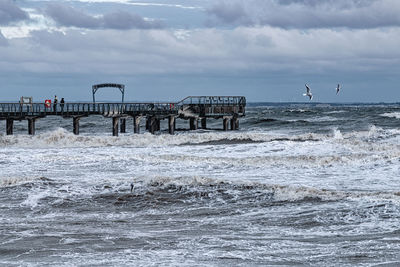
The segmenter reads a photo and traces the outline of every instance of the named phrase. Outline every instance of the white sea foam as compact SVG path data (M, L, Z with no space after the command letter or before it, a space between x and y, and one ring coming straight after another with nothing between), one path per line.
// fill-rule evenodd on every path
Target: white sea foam
M400 119L400 112L391 112L389 113L385 113L381 114L381 116L386 117Z
M34 208L37 206L38 206L40 200L48 196L49 194L49 192L45 191L31 191L27 198L20 204L23 206L27 206L33 208Z
M37 123L37 136L26 136L26 123L15 123L15 136L0 135L0 170L2 199L0 220L4 230L2 249L17 256L1 261L2 265L23 264L31 262L33 256L39 265L85 264L122 265L132 263L167 265L191 264L250 265L286 264L294 262L306 265L329 265L332 261L350 265L359 260L367 264L384 260L397 259L399 247L395 240L398 227L400 204L399 160L400 156L400 131L392 120L377 120L373 109L371 115L354 108L355 116L349 111L349 122L299 124L277 123L271 127L258 122L258 111L241 120L241 130L228 132L203 130L182 132L178 130L176 135L124 134L113 138L108 131L109 121L94 117L88 122L82 121L83 135L76 136L62 128L45 132L49 125L60 125L70 130L71 123L48 117L56 123L49 124L43 119ZM329 116L330 108L314 110L310 107L310 113L288 112L285 106L282 116L274 110L277 122L295 118L300 121L314 117ZM47 252L39 257L31 249L38 241ZM220 123L210 120L209 127L220 127ZM360 251L368 253L368 257L358 257ZM178 127L185 128L187 122L178 122Z
M343 139L343 136L340 130L336 128L333 130L333 138L336 139Z
M75 135L62 128L40 134L35 136L21 135L16 135L10 136L4 135L0 135L0 147L43 148L61 148L84 147L99 147L122 146L149 147L159 147L192 144L205 144L223 140L228 141L257 142L286 141L325 141L333 139L354 139L387 137L394 135L400 135L400 130L396 129L384 129L372 125L368 131L358 131L343 133L336 129L330 134L307 133L295 135L290 135L282 133L258 131L220 132L189 132L179 133L175 135L162 134L158 135L151 135L151 133L123 135L116 137L105 135Z
M399 205L400 205L400 191L373 191L369 192L363 191L346 191L327 189L305 186L286 185L274 184L264 184L259 182L243 181L229 181L225 180L199 176L185 177L172 177L158 176L150 179L137 177L134 181L135 185L145 186L146 188L153 187L158 188L171 186L184 187L185 190L203 190L209 188L212 190L216 187L231 189L227 191L236 194L237 191L241 191L245 193L246 190L259 192L272 193L274 201L298 201L310 199L310 200L315 199L325 201L334 201L349 200L354 201L361 200L374 202L379 201L391 201Z
M119 146L148 146L153 147L189 144L198 144L215 141L224 140L248 140L256 142L267 142L275 140L277 138L286 138L295 141L306 141L309 139L316 139L323 138L326 136L311 133L297 136L273 135L264 132L223 132L184 133L173 135L164 134L158 135L154 135L147 133L136 135L122 135L118 137L108 136L93 136L75 135L62 128L56 130L43 133L32 137L27 135L0 136L0 145L4 147L11 146L19 147L40 148L53 147L57 148L68 147L96 147Z
M41 179L43 177L21 177L13 176L9 177L2 174L0 177L0 187L14 186L17 185L24 184L28 182L30 182Z

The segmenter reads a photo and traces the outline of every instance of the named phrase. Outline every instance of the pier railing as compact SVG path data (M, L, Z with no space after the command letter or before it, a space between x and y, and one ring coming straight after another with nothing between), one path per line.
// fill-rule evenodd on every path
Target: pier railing
M246 98L242 96L189 96L178 102L173 103L169 102L127 103L75 103L73 102L52 104L44 103L31 103L27 104L15 103L0 103L0 119L14 118L23 119L29 117L44 117L48 115L55 115L67 117L74 116L102 115L108 117L130 115L134 116L139 114L146 115L160 115L158 116L168 115L187 114L182 116L184 117L188 114L195 114L198 116L223 116L235 114L239 116L243 116L245 111L246 102Z
M188 96L182 100L177 103L179 105L215 105L219 106L230 105L246 105L246 98L242 96Z
M177 104L184 115L188 113L190 117L193 114L197 114L204 117L214 117L234 115L240 116L244 116L245 114L246 98L242 96L188 96L181 101L177 103Z
M178 110L178 106L173 103L68 103L60 104L60 103L48 105L44 103L21 104L19 103L0 103L0 118L16 117L21 118L32 116L36 116L41 117L49 115L69 116L82 115L101 115L105 116L124 115L129 115L137 113L143 113L156 115L169 114L177 114Z

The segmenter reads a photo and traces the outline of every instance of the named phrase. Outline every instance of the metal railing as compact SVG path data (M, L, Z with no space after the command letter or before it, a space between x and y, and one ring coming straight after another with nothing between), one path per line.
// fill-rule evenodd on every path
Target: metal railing
M178 111L187 107L192 108L196 112L210 115L217 114L224 114L237 113L244 116L244 109L246 105L246 98L242 96L189 96L178 102L174 103L164 103L166 102L154 103L150 102L146 103L66 103L49 104L43 103L32 103L28 104L14 103L0 103L0 119L9 118L9 117L22 118L33 116L43 117L48 115L71 116L102 115L105 116L128 115L134 115L140 113L147 115L171 115L178 114Z
M177 103L177 105L217 105L221 106L228 105L241 105L245 106L246 104L246 98L243 96L188 96L182 100Z
M60 104L60 103L48 105L44 103L33 103L28 105L17 103L0 103L0 117L8 117L12 116L16 117L35 116L58 115L64 116L81 115L101 115L108 116L122 114L141 113L139 112L155 114L172 113L177 113L178 107L173 103L68 103Z
M243 96L188 96L181 101L177 103L177 104L182 112L184 117L192 116L194 114L199 114L199 116L210 117L232 116L233 115L244 116L245 114L246 98Z

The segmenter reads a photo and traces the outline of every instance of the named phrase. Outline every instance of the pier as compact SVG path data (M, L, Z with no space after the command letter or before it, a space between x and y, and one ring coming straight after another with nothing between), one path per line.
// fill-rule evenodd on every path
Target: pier
M133 122L133 133L140 133L140 123L142 119L146 119L146 130L153 134L160 130L160 122L163 120L168 120L168 132L173 135L175 131L176 120L181 119L189 121L189 130L195 130L199 128L207 129L207 119L222 119L222 129L226 131L239 129L239 118L245 116L246 98L243 96L189 96L178 102L130 103L124 103L122 97L122 102L117 103L74 103L76 102L51 104L45 103L23 103L22 101L18 103L0 103L0 120L6 120L6 135L12 135L14 121L19 121L26 120L28 124L28 135L35 135L35 123L38 119L50 116L60 116L66 119L72 119L73 129L73 133L79 135L79 119L93 115L101 115L111 119L111 127L113 136L118 136L119 133L125 133L128 119ZM119 88L123 94L123 88Z

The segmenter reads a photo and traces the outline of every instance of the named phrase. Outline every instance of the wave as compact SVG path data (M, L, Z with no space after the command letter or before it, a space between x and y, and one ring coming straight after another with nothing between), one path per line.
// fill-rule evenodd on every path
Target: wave
M255 118L245 121L245 123L250 126L264 125L262 124L269 125L279 125L298 124L306 124L310 123L310 121L301 119L293 120L285 120L269 118L260 118L258 119Z
M288 134L276 132L267 132L255 129L250 131L229 131L225 132L217 131L205 131L183 132L172 135L167 134L153 135L149 133L124 135L116 137L105 135L75 135L62 128L32 136L24 135L0 136L0 147L41 148L62 148L85 147L133 146L138 147L157 147L183 145L220 145L272 142L323 142L333 140L348 140L351 144L356 145L375 139L386 139L400 135L400 129L384 129L373 125L366 131L341 132L337 128L333 128L331 132L326 134L320 133Z
M380 114L380 116L392 118L400 119L400 112L389 112L391 113L386 113Z
M47 178L42 176L40 177L1 177L0 175L0 188L3 187L10 187L22 185L26 185L28 183L32 183L36 181L47 181L51 180Z
M34 136L22 135L4 136L0 136L0 147L46 148L79 147L95 147L118 146L136 146L140 147L147 146L153 147L177 145L200 144L213 144L213 142L232 143L270 142L273 141L312 141L319 140L324 137L317 134L308 134L292 136L278 135L274 135L262 132L244 132L240 131L236 132L187 132L174 135L163 134L159 135L153 135L149 133L126 135L122 135L118 137L108 136L93 136L75 135L61 128Z
M353 201L391 201L400 205L400 191L379 191L375 192L355 191L346 191L323 189L313 187L271 184L264 184L257 182L237 182L227 181L203 177L181 177L177 178L163 177L157 177L149 180L145 179L136 178L133 182L134 187L132 193L129 186L121 192L115 193L98 194L94 197L98 200L104 197L109 200L115 201L114 204L122 204L138 198L151 196L153 200L162 199L163 202L190 201L197 202L199 199L223 202L260 202L259 204L275 203L298 202Z
M139 208L176 204L193 205L214 205L227 204L260 205L280 205L288 203L305 202L353 202L376 203L389 202L400 207L400 191L349 191L328 189L297 185L273 184L265 184L260 182L246 181L229 181L221 179L197 176L185 177L159 177L136 177L128 181L119 181L113 183L109 181L97 181L97 184L83 188L81 184L55 183L44 177L31 179L31 185L25 196L21 201L21 205L33 208L50 206L62 208L77 208L77 206L94 205L119 205L132 204ZM15 186L23 186L22 184L14 183ZM133 187L131 192L131 184Z

